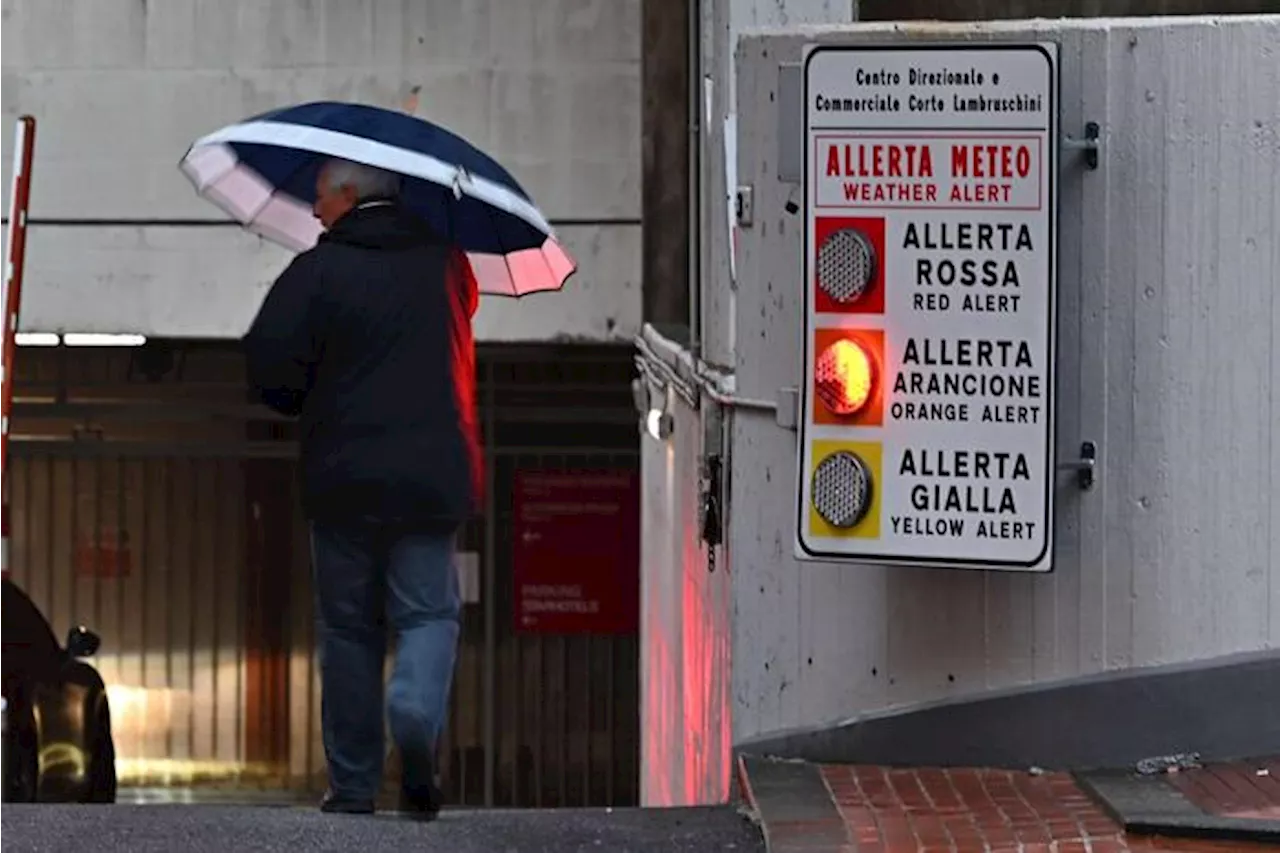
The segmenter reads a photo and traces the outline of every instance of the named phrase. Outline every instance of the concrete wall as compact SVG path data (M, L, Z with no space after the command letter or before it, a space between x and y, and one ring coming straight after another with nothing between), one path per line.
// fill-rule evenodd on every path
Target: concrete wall
M197 223L223 216L197 196L175 165L196 136L269 108L311 99L349 99L398 108L417 96L417 113L457 130L508 166L554 223L581 267L561 296L539 296L520 302L484 299L477 333L489 340L628 339L638 330L640 313L640 0L171 0L150 4L133 0L3 0L3 181L9 185L13 117L31 112L39 121L31 213L33 220L91 219L89 226L34 224L30 230L23 328L139 332L162 336L240 336L287 253L227 226Z
M643 492L641 566L641 805L670 806L727 802L730 782L730 691L731 584L726 571L708 571L707 551L698 534L701 413L674 393L668 407L675 421L671 436L663 441L646 434L641 435Z
M1050 17L1097 17L1258 13L1277 11L1275 0L860 0L860 19L866 21L892 21L916 19L977 21L1007 18Z
M742 41L739 56L739 180L754 185L755 225L740 234L734 351L738 392L770 400L781 387L799 385L803 301L798 291L804 222L782 210L792 188L776 179L778 62L798 62L806 41L1015 38L1060 40L1062 47L1062 129L1077 134L1087 120L1100 121L1104 142L1098 171L1085 171L1065 156L1061 184L1058 454L1071 459L1083 439L1099 443L1098 483L1089 493L1062 486L1058 497L1056 571L1046 576L799 564L791 557L796 434L746 411L735 416L729 549L734 581L733 741L864 714L1090 674L1280 647L1280 457L1275 444L1280 383L1280 16L1244 18L1105 19L966 24L918 23L756 34Z
M727 135L729 151L736 145L736 51L740 34L753 28L847 23L857 19L858 0L703 0L701 45L704 103L700 174L701 209L699 251L701 317L693 318L698 326L698 354L709 363L729 369L733 363L735 328L732 321L737 284L731 273L730 256L733 237L728 218L728 201L735 189L725 171Z
M643 485L642 610L642 803L663 806L725 802L729 796L731 713L729 682L731 674L730 643L733 620L729 573L722 548L718 549L721 566L715 573L708 570L706 547L699 535L700 476L704 450L703 410L673 394L674 432L663 442L641 435ZM705 95L698 145L702 160L699 250L705 302L701 325L696 317L687 318L704 342L708 361L725 363L732 357L732 281L729 277L727 198L724 164L724 119L732 113L733 49L737 32L745 26L850 20L853 0L703 0L699 12L702 24L700 53ZM675 363L692 364L686 349L677 359L671 346L660 359L672 370Z

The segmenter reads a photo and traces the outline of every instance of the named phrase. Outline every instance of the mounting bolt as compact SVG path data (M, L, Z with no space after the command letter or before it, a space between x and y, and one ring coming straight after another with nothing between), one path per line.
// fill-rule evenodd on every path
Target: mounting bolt
M1062 147L1069 150L1079 150L1083 152L1086 167L1091 170L1097 170L1099 161L1100 135L1100 124L1090 120L1085 125L1083 138L1064 137L1062 141Z
M1059 470L1074 470L1076 474L1076 481L1079 488L1085 491L1092 489L1095 482L1095 471L1097 451L1094 441L1085 441L1081 443L1079 459L1058 464Z

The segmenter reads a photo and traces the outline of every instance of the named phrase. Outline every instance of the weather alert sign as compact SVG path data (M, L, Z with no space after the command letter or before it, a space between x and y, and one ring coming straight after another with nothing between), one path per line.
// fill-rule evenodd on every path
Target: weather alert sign
M799 446L796 553L801 559L1048 572L1052 561L1054 459L1058 56L1056 44L812 46L805 52L806 215L803 413Z

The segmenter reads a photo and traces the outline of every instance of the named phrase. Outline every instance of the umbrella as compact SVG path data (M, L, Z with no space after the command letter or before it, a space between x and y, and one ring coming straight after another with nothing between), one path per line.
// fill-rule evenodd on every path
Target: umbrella
M216 131L195 141L179 164L200 195L211 201L251 231L298 252L314 245L323 228L312 214L317 173L329 158L341 158L390 171L402 176L401 202L467 253L481 292L509 296L559 289L577 266L554 236L553 229L516 180L494 160L457 135L406 113L344 102L314 102L268 112Z

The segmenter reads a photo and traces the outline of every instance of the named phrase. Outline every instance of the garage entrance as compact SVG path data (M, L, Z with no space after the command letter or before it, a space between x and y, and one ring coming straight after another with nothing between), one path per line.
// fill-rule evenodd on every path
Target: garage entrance
M318 796L325 786L306 532L296 506L294 425L246 403L239 354L226 343L154 342L140 349L23 348L18 358L12 449L12 563L14 580L29 592L61 635L75 622L98 630L104 641L96 661L111 692L121 783L135 786L263 788ZM630 395L631 353L627 347L481 347L479 363L488 486L488 511L464 532L459 568L466 601L450 728L440 748L449 801L474 806L630 805L638 801L638 453L636 421Z

